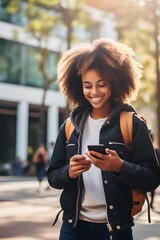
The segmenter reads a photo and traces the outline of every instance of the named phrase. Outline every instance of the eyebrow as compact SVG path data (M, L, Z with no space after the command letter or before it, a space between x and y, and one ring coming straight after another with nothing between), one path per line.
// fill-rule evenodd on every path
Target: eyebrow
M102 81L106 81L102 78L97 81L98 83ZM88 81L84 80L83 83L91 83Z

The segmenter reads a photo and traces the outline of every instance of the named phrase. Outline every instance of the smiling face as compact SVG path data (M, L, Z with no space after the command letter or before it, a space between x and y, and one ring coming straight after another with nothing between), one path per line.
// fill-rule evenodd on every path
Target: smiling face
M101 118L106 117L109 115L110 111L110 105L111 87L109 81L106 81L108 80L102 78L94 69L90 69L92 70L88 70L85 74L82 75L82 79L83 93L86 99L89 101L93 108L91 114L92 117L95 118Z

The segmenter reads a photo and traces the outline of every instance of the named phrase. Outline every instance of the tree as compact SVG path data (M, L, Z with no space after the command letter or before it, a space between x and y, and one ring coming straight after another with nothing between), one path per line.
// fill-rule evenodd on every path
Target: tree
M157 116L157 123L159 143L160 145L160 90L160 86L159 53L159 37L160 31L159 27L160 17L160 1L156 0L152 0L148 1L136 0L138 1L133 1L133 8L136 10L137 14L133 15L138 21L137 22L137 27L138 25L141 31L142 29L142 33L138 32L138 38L139 40L139 36L145 33L145 46L145 50L148 54L148 58L145 59L144 66L147 73L149 73L149 79L145 73L144 77L145 83L149 83L149 89L152 90L155 85L155 91L150 91L151 95L150 101L155 100L156 100ZM147 70L147 68L150 64L150 74ZM154 71L155 75L151 77L151 73ZM143 91L143 96L144 95L145 91ZM154 60L154 66L152 63ZM148 42L149 44L146 43Z
M134 104L138 107L143 106L141 105L149 104L153 107L157 107L157 116L159 144L160 144L160 83L159 60L159 47L160 25L159 27L160 19L160 0L121 0L116 2L111 2L107 1L106 7L106 11L114 13L115 20L117 24L117 30L120 41L125 43L132 47L135 51L138 58L144 67L144 75L142 81L138 100Z

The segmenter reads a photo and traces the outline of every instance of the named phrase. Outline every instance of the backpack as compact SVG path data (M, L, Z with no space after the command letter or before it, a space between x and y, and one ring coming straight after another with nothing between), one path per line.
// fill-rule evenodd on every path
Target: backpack
M122 111L120 114L120 124L121 132L123 137L124 143L128 146L132 144L132 134L133 122L132 120L134 112L130 112ZM143 193L139 191L132 189L132 198L133 202L132 213L131 215L134 216L143 210L142 209L142 208L146 199L147 202L148 208L148 220L149 224L151 222L150 213L150 208L149 201L147 196L147 192ZM69 140L70 137L74 129L74 127L69 117L66 121L65 128L66 139ZM145 122L146 122L144 118L140 116L139 117Z
M122 111L120 114L120 125L121 131L125 145L128 146L132 144L132 138L133 120L132 122L134 112L130 112ZM142 209L146 199L147 202L148 210L148 220L149 224L151 222L150 213L150 206L147 194L146 192L141 192L137 190L132 189L132 202L133 200L132 214L130 215L134 216L143 210ZM143 116L138 115L139 118L147 124L146 121Z

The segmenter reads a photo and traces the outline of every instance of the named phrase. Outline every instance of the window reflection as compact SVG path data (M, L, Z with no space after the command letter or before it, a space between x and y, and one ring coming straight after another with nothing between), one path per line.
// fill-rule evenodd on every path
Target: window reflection
M2 39L0 39L0 82L4 82L8 83L17 84L35 87L43 87L44 81L41 71L39 69L39 57L40 59L39 53L37 48L29 46L15 42ZM55 84L56 78L56 67L59 54L55 52L50 51L48 57L46 65L47 71L50 77L55 77L55 81L51 84L50 88L56 90L58 90L56 83Z

